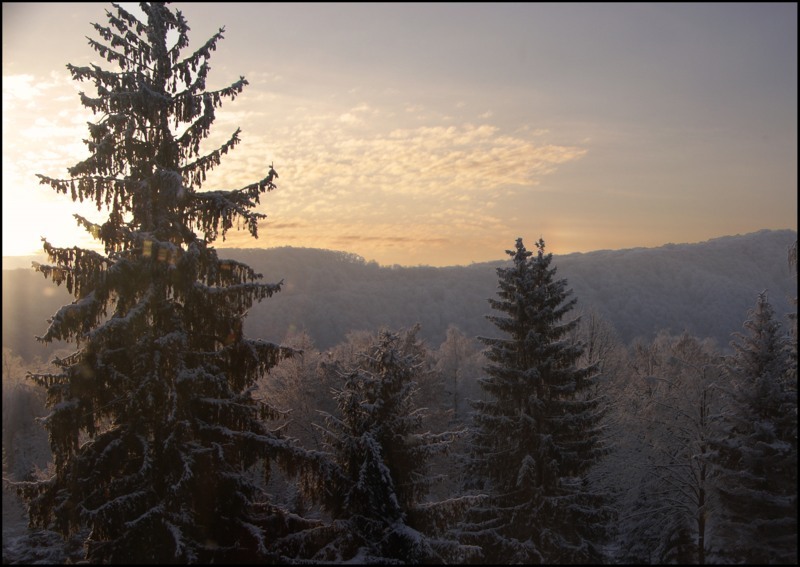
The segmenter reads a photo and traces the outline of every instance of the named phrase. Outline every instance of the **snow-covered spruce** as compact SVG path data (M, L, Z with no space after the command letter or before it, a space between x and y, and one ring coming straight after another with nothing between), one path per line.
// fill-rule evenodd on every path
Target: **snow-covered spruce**
M479 556L479 548L459 543L453 532L459 517L481 498L463 497L441 501L430 501L426 498L432 483L436 481L429 468L431 457L447 451L456 432L431 433L422 430L424 410L416 405L417 380L423 371L422 346L416 337L419 327L397 334L383 330L350 360L333 360L326 371L339 375L343 386L334 392L338 411L325 414L325 426L320 426L325 445L331 456L331 465L315 493L332 520L321 543L308 559L326 562L409 563L462 563Z
M752 563L796 563L798 532L797 523L797 399L796 328L788 334L783 333L765 291L759 295L744 324L744 331L736 334L733 342L734 354L726 360L728 410L724 413L722 439L716 444L719 481L718 491L721 502L720 517L721 531L718 553L725 561Z
M81 101L98 119L89 124L88 158L69 168L66 179L39 176L42 183L76 200L93 202L108 215L100 224L79 216L76 221L103 245L104 253L43 243L51 264L35 266L46 277L66 287L76 300L57 311L40 341L64 340L76 343L74 354L56 361L58 372L32 376L47 389L49 413L44 422L50 436L56 474L44 480L18 486L30 504L31 525L70 536L87 527L86 558L92 562L158 563L256 560L270 557L272 536L262 526L285 524L246 471L262 459L281 464L293 468L303 453L264 424L278 412L250 395L257 378L292 351L275 344L243 337L242 323L249 306L278 292L282 284L262 283L261 276L242 263L220 259L211 243L234 227L247 229L254 238L262 215L254 211L262 194L275 188L276 171L267 165L265 178L239 189L200 191L208 171L239 143L239 129L218 149L201 156L199 143L208 136L218 106L240 94L247 83L242 77L228 87L213 91L205 89L210 54L223 37L223 28L187 57L189 25L181 13L161 3L143 3L144 22L117 5L107 12L108 25L93 24L101 40L89 40L91 47L115 68L109 71L97 65L67 67L76 81L88 81L96 90L96 97L81 93Z
M605 452L600 441L600 427L605 405L603 391L595 386L598 374L594 366L578 367L583 345L568 339L578 320L562 321L577 302L566 288L566 280L555 278L556 268L551 266L552 254L546 254L543 240L538 240L536 257L517 239L515 249L507 251L513 261L512 266L498 268L498 298L489 300L492 307L501 314L488 317L503 334L500 338L481 338L487 346L487 377L479 382L487 397L475 402L473 451L467 469L474 488L486 491L490 497L488 504L474 508L464 529L467 542L483 547L484 557L498 563L574 563L598 561L610 511L600 494L593 491L586 474Z

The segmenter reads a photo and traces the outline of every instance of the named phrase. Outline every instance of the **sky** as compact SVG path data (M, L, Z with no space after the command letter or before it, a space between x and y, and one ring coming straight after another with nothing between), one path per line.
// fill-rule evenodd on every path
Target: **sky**
M209 177L203 189L237 189L264 177L271 162L279 174L278 189L263 198L259 210L269 216L260 225L257 241L246 231L230 233L215 246L326 248L354 253L381 264L447 266L502 259L520 236L530 250L540 237L554 254L691 242L766 229L797 229L797 3L307 3L175 3L191 26L189 54L224 25L225 37L212 54L208 89L222 88L245 76L249 83L241 95L218 110L207 148L218 146L240 126L242 142ZM79 104L78 91L94 94L91 84L72 82L65 64L110 66L89 47L86 37L98 38L90 23L106 24L110 4L92 3L3 3L3 256L40 252L42 236L57 246L98 246L71 218L75 212L101 223L107 213L38 184L36 173L64 178L68 167L86 158L87 121L95 119Z

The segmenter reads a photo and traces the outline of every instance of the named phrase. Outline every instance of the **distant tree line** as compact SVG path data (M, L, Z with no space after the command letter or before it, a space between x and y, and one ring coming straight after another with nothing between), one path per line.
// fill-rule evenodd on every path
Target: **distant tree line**
M705 243L667 246L653 249L602 251L554 257L564 278L568 279L583 309L590 309L613 326L623 343L653 339L663 330L679 334L685 331L701 339L712 338L727 354L731 334L740 328L742 315L752 304L754 294L767 289L775 311L781 315L794 310L790 300L795 288L785 257L787 247L796 240L796 232L787 230L761 232L717 239ZM280 295L274 300L253 305L245 321L244 333L279 343L290 330L305 330L321 350L335 347L348 332L377 329L383 324L393 328L408 328L420 323L420 337L432 344L441 344L451 324L473 337L492 332L487 301L497 287L493 271L508 261L439 268L423 267L383 267L352 254L318 249L285 247L267 249L223 249L220 254L250 265L257 272L285 280ZM66 289L54 287L31 269L3 270L3 344L27 361L50 358L58 350L70 346L65 343L38 343L31 338L41 332L41 323L71 298Z

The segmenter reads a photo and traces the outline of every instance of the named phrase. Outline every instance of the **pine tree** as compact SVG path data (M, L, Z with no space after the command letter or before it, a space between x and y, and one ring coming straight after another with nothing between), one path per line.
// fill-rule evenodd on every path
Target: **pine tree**
M564 279L556 279L551 254L546 254L543 240L538 240L536 257L517 238L515 250L506 251L513 259L512 266L499 268L498 299L489 299L491 307L505 315L488 316L505 336L501 338L480 338L488 346L486 376L480 383L489 399L475 402L475 427L474 450L469 466L470 473L491 497L490 506L476 508L472 524L466 527L473 534L470 541L483 547L485 558L496 562L557 563L597 561L601 556L598 544L605 523L603 503L587 482L587 473L603 454L599 430L603 407L600 394L594 393L596 373L592 366L579 368L576 364L582 353L582 345L569 339L578 319L562 321L576 303Z
M324 484L327 494L323 499L323 505L333 518L332 538L313 559L342 562L356 559L367 562L436 563L462 561L476 552L447 536L448 516L472 502L431 503L426 501L433 478L427 469L431 456L447 449L453 438L452 432L432 433L421 431L425 411L415 404L416 378L421 372L421 344L416 338L417 327L403 333L381 331L353 361L337 361L328 369L344 376L343 388L334 392L338 407L337 414L327 414L323 432L334 466Z
M734 352L726 365L730 379L730 406L725 415L725 437L718 445L720 474L719 493L723 506L720 520L722 537L721 555L735 562L758 563L797 563L797 406L796 383L787 382L787 368L791 367L780 323L775 320L774 312L765 292L760 294L744 325L745 332L736 334L733 344Z
M88 44L116 70L66 65L74 80L92 82L97 96L80 93L81 103L98 118L87 125L89 157L69 169L67 179L39 176L41 183L78 201L92 200L108 217L101 225L76 215L77 222L104 246L104 254L80 248L57 248L44 240L44 249L52 264L35 266L44 276L66 287L76 300L57 311L41 341L65 340L76 343L75 354L56 360L58 372L33 376L47 388L50 412L45 421L54 458L55 476L21 489L30 502L30 524L70 535L87 528L87 559L92 562L191 562L228 561L267 557L270 538L256 525L269 518L270 508L254 479L243 473L264 457L267 476L272 460L291 467L299 451L268 428L263 420L276 416L274 409L250 396L256 379L292 351L266 341L246 339L241 331L249 306L280 291L281 284L262 283L261 276L244 264L219 258L211 243L234 227L246 227L254 238L263 214L253 211L263 193L274 190L277 175L270 165L265 178L238 190L200 191L206 176L240 141L238 128L224 144L205 155L199 152L223 100L233 100L248 83L243 77L221 90L206 90L210 54L223 37L224 27L186 58L189 26L183 15L161 3L141 3L145 22L116 4L107 14L108 25L92 24L101 39Z

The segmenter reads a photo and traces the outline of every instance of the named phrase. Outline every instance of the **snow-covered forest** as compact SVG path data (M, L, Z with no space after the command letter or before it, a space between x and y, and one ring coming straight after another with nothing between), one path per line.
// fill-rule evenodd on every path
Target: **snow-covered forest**
M580 272L576 258L554 259L543 240L510 242L506 261L464 268L493 282L488 296L481 278L459 280L470 289L455 300L443 269L436 284L409 286L409 278L431 270L384 269L353 257L341 262L386 289L413 320L380 320L382 299L331 269L319 283L293 296L291 279L265 281L243 250L228 257L212 243L238 226L256 236L261 215L253 209L277 187L277 172L267 166L264 178L239 189L202 191L206 175L240 142L238 129L219 149L200 152L219 106L230 102L248 85L244 78L217 92L204 89L209 59L223 32L188 50L188 24L182 14L163 4L143 4L145 23L115 4L91 45L115 69L67 66L75 79L95 86L96 96L81 94L81 103L96 112L87 143L90 157L69 168L67 179L40 176L41 182L67 198L95 201L109 215L102 225L77 216L76 221L104 245L104 253L44 244L49 263L36 264L36 275L69 294L34 334L53 349L51 362L3 349L3 563L492 563L795 563L797 559L797 298L773 289L797 289L797 235L783 246L780 260L753 270L749 301L733 314L720 292L740 293L735 284L714 287L712 273L727 280L726 263L687 270L697 249L667 246L641 273L643 285L608 276L609 267L646 252L596 253ZM712 326L654 301L669 273L693 310L706 310ZM285 294L291 297L283 313L255 310L278 302ZM758 248L739 252L763 260ZM266 275L281 274L280 261Z
M597 364L600 388L608 398L604 437L609 450L589 476L600 494L607 494L612 515L604 524L612 531L604 542L604 563L669 563L698 562L701 545L706 563L743 561L749 556L731 554L729 538L732 531L715 522L721 514L725 475L713 463L713 443L724 443L732 421L748 414L732 413L739 380L733 370L737 357L748 355L747 350L725 356L713 340L663 332L652 339L624 343L611 325L596 313L575 311L583 315L570 337L585 344L582 364ZM472 478L463 464L471 448L469 433L474 426L472 402L490 398L478 382L485 376L485 346L453 325L440 344L432 346L419 338L420 328L400 329L383 336L379 330L351 332L332 348L320 350L305 331L289 332L282 343L303 353L280 363L258 381L257 394L288 413L272 425L284 428L285 436L308 450L332 453L329 421L340 419L341 396L348 378L371 349L379 349L385 341L416 361L412 373L415 391L408 401L418 409L420 420L417 431L439 440L442 451L431 455L424 478L432 484L421 504L458 506L442 517L456 541L465 524L465 513L479 507L481 492L465 490ZM3 423L4 477L18 480L42 477L52 473L52 459L45 432L34 420L47 414L44 390L25 379L26 371L43 371L43 362L28 362L4 348L3 361ZM4 559L26 563L36 559L61 561L83 555L79 542L65 544L55 532L38 530L24 535L22 507L7 487L4 496ZM272 502L293 518L337 523L290 474L276 469L274 477L262 485ZM796 444L790 435L786 467L776 468L777 481L792 495L796 489ZM790 422L797 393L789 386L789 399L776 400L773 414ZM350 557L334 555L334 547L305 557L321 561L343 561L375 551L350 549ZM750 316L742 313L744 337L756 322L763 304L756 295ZM783 323L775 341L793 330L793 322L770 313L771 325ZM751 514L770 511L765 521L780 521L766 500L762 506L752 502ZM499 561L499 557L472 555L466 549L456 562ZM697 461L702 442L708 441L706 461ZM785 548L790 563L797 546L794 539ZM419 474L418 458L402 465ZM770 420L752 420L751 425L770 426ZM707 517L700 544L699 519ZM760 559L766 562L782 562L780 557ZM751 515L742 530L750 530ZM286 561L305 556L283 556ZM739 347L749 344L739 338Z
M623 343L652 339L663 329L675 334L685 331L702 339L713 339L724 352L730 349L731 334L740 330L743 314L752 306L754 295L766 289L779 316L791 311L796 284L786 259L787 250L798 237L795 231L766 230L754 233L725 237L699 243L554 256L560 275L568 280L578 299L578 308L594 310L612 325ZM221 249L219 255L246 263L270 280L286 282L278 297L253 305L245 321L245 334L277 342L283 341L288 332L306 331L320 350L335 347L349 332L374 330L381 327L408 328L420 323L419 336L433 347L442 343L451 324L470 336L484 335L493 329L485 316L492 310L486 300L495 294L497 283L495 269L508 261L436 268L432 267L380 266L354 254L329 250L285 247L266 249ZM29 268L32 258L3 269L3 345L27 360L46 359L67 345L56 342L47 345L31 339L42 332L43 322L72 298L64 287L56 287Z

